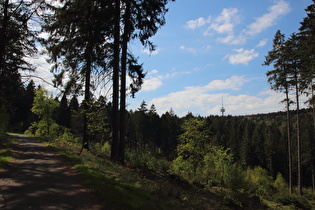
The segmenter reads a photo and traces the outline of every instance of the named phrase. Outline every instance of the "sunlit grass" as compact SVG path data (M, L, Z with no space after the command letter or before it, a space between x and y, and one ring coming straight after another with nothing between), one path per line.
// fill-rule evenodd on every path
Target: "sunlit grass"
M78 155L82 145L72 142L50 140L45 143L53 147L61 154L68 159L69 163L85 176L89 188L95 191L99 196L104 205L109 209L224 209L247 208L264 209L268 206L269 209L293 209L294 205L284 205L279 202L263 201L264 205L260 204L259 197L251 195L245 192L230 192L229 190L216 187L209 189L205 189L191 185L182 181L172 179L168 176L162 173L145 168L141 169L132 168L119 165L112 162L106 157L99 157L84 150L82 154ZM310 201L312 208L314 203Z
M13 153L12 152L12 145L14 141L14 138L8 135L3 135L0 140L0 168L4 168L7 164L12 158Z

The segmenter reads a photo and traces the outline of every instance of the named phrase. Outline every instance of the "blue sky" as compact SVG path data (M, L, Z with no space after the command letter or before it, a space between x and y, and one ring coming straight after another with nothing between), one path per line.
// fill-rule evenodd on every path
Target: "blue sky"
M306 15L305 8L313 2L309 0L193 0L178 0L168 4L169 10L166 16L166 23L152 39L158 50L150 53L136 41L132 41L130 48L133 54L137 55L147 74L142 90L136 94L136 98L127 97L127 109L137 109L144 100L150 108L153 103L160 115L172 108L178 116L183 116L190 112L196 115L206 116L211 115L220 115L221 103L223 98L226 115L242 115L275 112L285 110L285 106L279 102L284 98L283 94L272 91L265 75L272 67L262 66L264 58L271 49L274 35L278 29L288 37L292 32L297 32L301 22ZM42 77L49 81L51 77L49 65L45 61L45 56L38 56L31 61L37 66L37 75ZM40 80L36 80L53 93L58 92L50 86ZM105 87L99 93L108 93Z
M301 22L306 15L305 8L313 2L309 0L224 0L220 1L212 0L179 0L169 4L169 11L166 16L166 23L152 39L158 50L150 54L134 41L132 45L132 52L138 56L147 72L146 81L141 91L137 93L135 99L127 98L128 109L137 109L143 100L149 105L154 104L159 114L164 113L172 108L178 116L185 116L189 111L196 115L220 115L222 96L227 115L241 115L274 112L285 110L284 104L278 103L283 99L283 95L270 90L270 86L264 73L273 67L262 66L265 57L272 48L272 43L274 35L278 29L288 37L292 32L297 32Z

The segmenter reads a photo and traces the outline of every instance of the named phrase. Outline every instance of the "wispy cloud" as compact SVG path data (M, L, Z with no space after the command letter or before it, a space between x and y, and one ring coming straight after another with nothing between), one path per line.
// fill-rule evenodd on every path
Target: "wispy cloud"
M195 114L206 115L219 115L220 113L222 95L224 99L224 105L226 110L226 114L233 113L233 115L242 115L260 113L265 113L278 111L284 109L284 105L278 102L284 98L283 94L272 91L266 91L262 94L258 94L257 96L252 96L244 94L236 95L227 92L230 90L238 90L243 87L244 84L249 81L242 76L233 76L225 80L215 80L204 86L186 87L183 91L174 92L162 97L156 98L150 101L150 103L155 105L159 113L160 114L164 113L172 108L178 116L183 116L190 111ZM223 91L220 93L217 91Z
M264 30L270 27L275 24L276 20L281 16L287 14L290 10L290 8L289 3L283 0L277 0L275 4L268 9L270 11L260 17L256 18L256 21L249 25L247 30L246 31L247 34L250 35L255 35L260 33Z
M262 47L266 45L268 41L268 39L264 39L260 41L256 46L257 47Z
M239 21L238 9L234 8L224 8L221 13L218 17L214 19L208 28L208 29L205 33L205 35L209 34L209 30L213 30L220 34L225 33L233 33L234 29L234 27Z
M157 49L153 51L151 51L148 49L144 49L143 48L142 53L144 53L148 55L157 55L160 51L160 49Z
M186 23L185 28L190 29L195 29L203 26L207 24L205 23L208 23L210 19L210 15L208 19L206 19L202 17L199 18L195 20L191 20Z
M193 54L197 54L197 49L195 49L197 48L187 47L183 45L181 46L180 47L181 50L189 52Z
M257 57L258 57L259 53L257 53L254 49L248 50L246 50L242 48L238 49L234 49L233 51L237 52L234 54L230 54L224 57L227 58L229 61L229 63L234 65L239 64L248 64L249 62Z
M194 55L197 55L198 54L207 52L212 49L212 46L210 45L206 45L202 47L198 48L191 47L187 47L183 45L181 45L180 48L180 50L188 52Z
M142 88L143 91L152 91L156 90L163 85L162 78L163 77L153 77L145 80L143 85Z
M159 112L163 113L167 111L172 108L179 114L184 114L184 112L192 111L196 107L203 109L209 109L213 106L215 102L221 101L221 99L215 100L217 94L213 93L214 94L208 93L212 91L229 90L239 90L244 84L247 80L242 76L233 76L225 80L215 80L210 82L206 85L202 86L195 86L185 87L183 91L174 92L162 97L156 98L151 101L151 104L155 104Z
M268 12L259 17L257 17L255 21L247 26L245 26L243 30L236 31L235 29L241 22L241 16L237 8L224 8L221 12L217 17L211 17L211 16L207 19L201 17L195 20L191 20L186 23L185 27L189 29L193 29L198 28L202 26L207 26L207 29L203 33L204 36L212 36L216 34L220 36L216 39L221 43L235 45L242 44L246 43L247 39L250 37L258 34L270 27L273 26L280 17L286 14L290 11L289 3L284 0L276 0L273 5L268 8Z
M192 73L189 71L185 71L181 72L173 71L164 75L156 75L160 72L159 71L155 69L149 72L148 73L148 78L145 79L142 87L142 91L152 91L156 90L162 86L163 84L163 80L164 80L176 77L180 75L188 74Z

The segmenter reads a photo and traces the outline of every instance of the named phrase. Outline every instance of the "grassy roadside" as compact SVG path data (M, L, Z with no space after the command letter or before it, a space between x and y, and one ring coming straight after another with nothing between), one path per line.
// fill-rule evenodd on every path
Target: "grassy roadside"
M0 139L0 169L4 168L7 164L12 158L13 153L12 150L12 146L15 140L14 137L10 136L6 134L4 135L2 135Z
M86 177L88 187L94 190L99 195L100 199L108 209L249 209L253 208L258 209L265 209L265 206L260 203L259 198L258 200L245 193L234 194L228 191L217 188L215 188L210 191L186 183L180 180L176 177L172 177L164 173L150 170L146 168L136 169L115 164L103 157L98 157L86 151L79 156L77 151L80 151L80 145L64 141L51 140L45 142L50 146L55 148L57 152L61 154L67 158L70 164L74 166L81 173Z
M133 168L116 164L112 162L107 158L94 155L89 152L85 151L79 156L78 153L81 149L80 145L70 141L66 141L43 138L37 138L37 139L54 148L57 152L65 157L71 165L75 167L79 172L85 176L86 185L98 195L104 206L108 209L280 209L297 209L300 205L301 209L313 209L315 206L315 195L310 192L304 192L305 195L309 195L311 197L297 197L299 196L283 197L279 202L263 201L258 197L242 191L234 192L216 187L209 189L204 189L200 186L194 186L184 182L175 177L160 171L153 171L147 168ZM8 135L0 140L0 168L5 167L7 163L12 157L12 146L15 138Z

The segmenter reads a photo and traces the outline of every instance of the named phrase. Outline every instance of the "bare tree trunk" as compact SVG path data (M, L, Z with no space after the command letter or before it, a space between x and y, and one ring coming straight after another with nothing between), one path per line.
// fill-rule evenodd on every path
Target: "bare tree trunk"
M119 148L119 70L120 44L120 0L115 0L115 10L114 41L114 56L113 77L113 99L112 104L113 102L112 119L112 141L111 156L111 160L116 161L118 160Z
M286 88L286 92L287 110L287 134L288 152L289 170L289 193L292 194L293 192L292 174L292 162L291 145L291 128L290 111L290 102L289 97L288 88Z
M312 164L312 169L311 167L312 175L312 187L314 193L315 191L315 173L314 164Z
M9 6L9 0L6 0L4 4L3 13L3 17L2 24L0 30L0 64L0 68L1 76L4 76L1 74L4 74L4 59L5 61L4 55L7 42L7 30L9 18L8 12Z
M296 106L297 124L297 146L298 152L297 150L298 160L298 191L301 196L302 194L302 175L301 158L301 140L300 135L301 137L300 130L300 125L299 100L299 91L298 76L296 72L295 76L296 96Z
M85 79L85 91L83 105L83 138L82 145L81 149L79 153L80 154L82 153L83 149L85 149L89 150L88 128L88 119L87 114L90 102L90 86L91 68L91 64L90 51L88 48L86 51L86 60Z
M130 0L126 1L126 7L124 17L124 30L122 46L121 70L121 79L120 100L120 134L119 155L119 162L123 164L124 163L124 159L125 153L124 155L125 145L125 134L126 102L126 82L127 60L127 56L128 44L130 35L130 31L129 27L130 21L129 22L130 16Z

